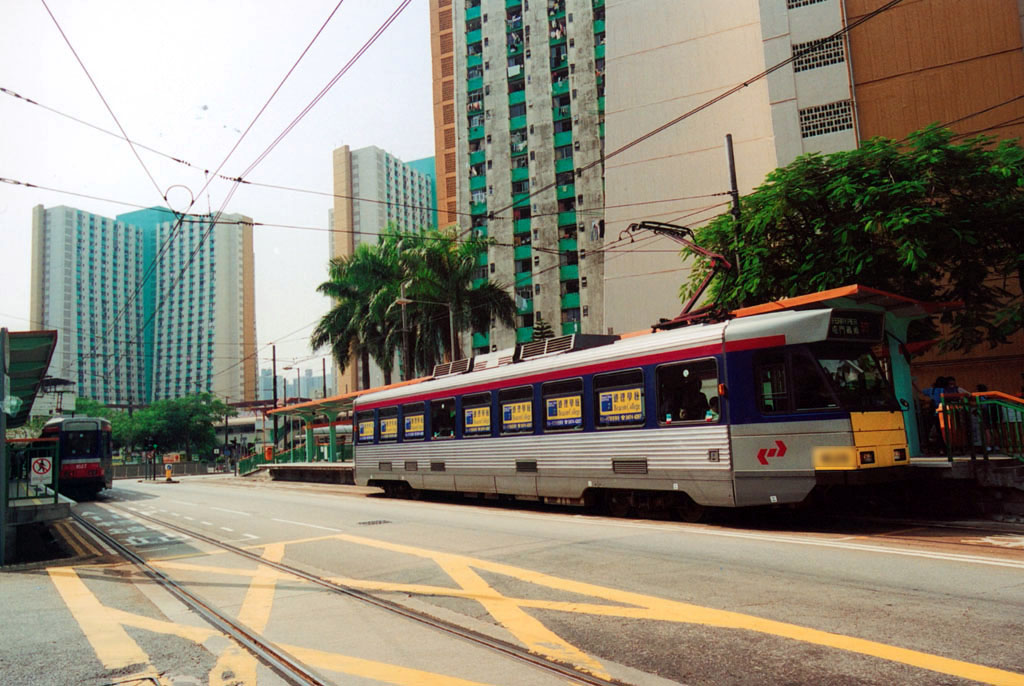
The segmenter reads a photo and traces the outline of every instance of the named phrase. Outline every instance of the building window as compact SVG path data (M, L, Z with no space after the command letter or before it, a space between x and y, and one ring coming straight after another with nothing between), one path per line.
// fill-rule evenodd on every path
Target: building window
M845 48L843 36L834 36L824 39L795 44L791 47L795 58L793 64L795 73L820 67L838 64L845 62Z
M852 106L850 100L845 100L823 105L811 107L799 110L799 119L802 138L806 138L853 129L853 119Z
M787 9L791 10L814 4L820 4L818 3L829 1L827 0L787 0Z

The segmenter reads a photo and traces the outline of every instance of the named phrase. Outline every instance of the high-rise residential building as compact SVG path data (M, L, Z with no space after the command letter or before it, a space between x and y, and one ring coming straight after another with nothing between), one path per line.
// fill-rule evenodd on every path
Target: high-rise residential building
M1024 135L1024 57L1021 8L1017 0L901 2L836 37L825 40L887 4L881 0L647 0L641 3L608 1L608 151L616 150L735 86L747 84L738 92L606 161L606 221L605 316L608 327L619 333L643 329L680 311L679 289L690 274L672 240L642 236L643 246L610 245L631 222L647 219L697 225L728 209L729 174L724 148L724 135L733 134L739 190L744 195L762 183L767 173L807 152L832 152L854 148L862 141L879 135L897 139L936 121L964 134L985 133L1006 139ZM991 361L974 363L962 376L996 379L1008 356L977 352ZM798 59L761 79L751 78L798 53ZM1016 366L1021 365L1024 338L1016 337ZM935 366L951 362L935 355Z
M333 184L335 197L333 209L329 213L329 254L332 259L350 256L358 245L365 242L376 243L380 234L391 226L404 230L437 226L434 160L429 158L406 163L374 145L352 151L346 144L333 151ZM337 381L337 394L357 390L360 376L359 362L354 362L345 372L335 369L334 377ZM370 368L371 387L383 384L383 375L378 366L371 361Z
M77 382L77 394L105 403L125 405L144 402L148 396L147 372L149 359L144 348L138 348L147 312L144 299L137 295L147 261L145 234L142 228L65 206L44 209L41 205L33 208L32 263L32 282L30 300L30 316L32 329L56 329L59 334L47 376Z
M240 215L222 215L211 230L211 216L188 215L178 224L170 210L155 207L110 219L67 207L44 208L38 205L33 212L33 269L30 313L34 326L59 330L58 346L48 374L77 381L79 395L115 405L139 404L206 391L230 402L254 400L256 384L254 266L251 219Z
M603 191L605 25L603 0L535 0L531 3L502 0L456 0L449 4L435 0L431 12L434 35L435 124L441 144L435 154L449 171L450 131L454 128L455 194L459 228L496 241L479 263L478 279L490 278L515 290L518 314L516 331L494 325L490 330L471 332L474 353L490 352L532 339L534 322L546 320L555 333L604 333L603 302L603 255L599 250L604 236ZM449 64L453 89L447 88ZM451 43L451 60L445 49Z

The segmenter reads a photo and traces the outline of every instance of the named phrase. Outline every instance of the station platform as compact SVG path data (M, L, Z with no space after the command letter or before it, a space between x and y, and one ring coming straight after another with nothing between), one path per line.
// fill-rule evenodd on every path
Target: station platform
M5 541L5 558L12 558L16 549L18 532L21 527L28 525L39 524L68 518L75 501L55 492L47 486L34 486L16 478L8 486L8 512Z
M240 476L257 477L261 476L277 481L294 481L320 483L345 484L354 484L354 466L352 462L295 462L293 463L269 463L261 465Z

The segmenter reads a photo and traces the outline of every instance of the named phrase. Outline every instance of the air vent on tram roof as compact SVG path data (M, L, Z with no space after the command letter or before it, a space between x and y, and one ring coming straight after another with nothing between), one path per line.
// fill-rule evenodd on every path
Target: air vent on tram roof
M443 363L435 365L432 376L436 378L457 374L465 373L471 370L473 361L472 358L465 358L451 362Z
M597 347L610 344L619 339L618 335L572 334L566 336L556 337L525 343L520 346L519 360L523 361L568 352Z
M474 372L495 368L512 364L515 359L515 348L510 348L499 351L476 356L473 359L472 368Z

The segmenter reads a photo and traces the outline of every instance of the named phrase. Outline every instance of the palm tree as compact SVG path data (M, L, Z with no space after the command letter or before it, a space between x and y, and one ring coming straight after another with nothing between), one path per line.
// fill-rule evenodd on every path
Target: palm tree
M487 252L488 241L479 239L459 241L455 229L427 231L419 234L412 250L403 251L405 267L409 277L406 294L416 305L417 348L415 352L418 367L428 371L437 360L437 351L443 350L448 360L460 359L463 355L458 332L468 329L487 330L493 318L509 327L514 327L516 310L514 299L506 287L488 280L474 288L473 283L477 276L478 256ZM449 306L456 333L455 340L451 340L448 323Z
M335 305L320 321L311 336L310 343L314 350L329 344L335 360L341 371L345 371L355 357L361 361L361 387L369 388L369 360L372 356L385 374L385 383L390 383L394 357L397 346L395 317L389 314L388 308L397 296L402 273L395 254L393 242L383 241L377 245L360 244L351 256L330 260L329 279L318 286L317 291L333 299Z
M488 242L477 239L460 242L455 231L430 229L411 232L388 231L376 245L360 244L351 256L331 260L329 278L316 289L334 300L334 306L320 321L310 337L313 350L330 344L335 360L343 372L355 357L362 361L362 388L369 387L369 358L373 358L383 371L385 384L390 384L395 354L405 337L412 345L408 357L419 371L429 372L443 355L449 360L461 358L462 354L457 332L466 329L487 330L493 318L510 327L514 326L515 303L507 288L488 280L473 288L479 254L486 254ZM402 330L402 308L396 307L403 285L409 331ZM450 333L449 316L456 333L454 342Z

